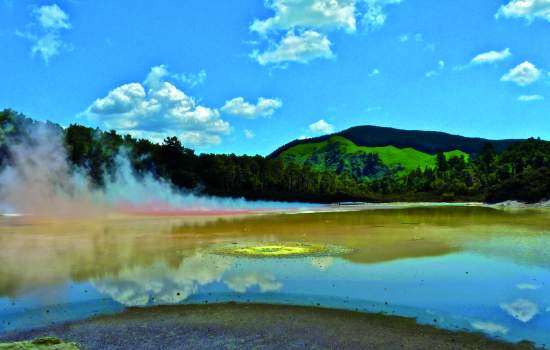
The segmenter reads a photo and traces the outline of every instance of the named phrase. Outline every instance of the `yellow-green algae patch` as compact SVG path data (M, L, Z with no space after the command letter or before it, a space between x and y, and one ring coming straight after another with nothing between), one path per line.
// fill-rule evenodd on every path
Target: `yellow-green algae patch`
M79 348L76 344L72 343L66 343L56 338L52 337L42 337L44 338L39 338L29 341L24 341L8 343L0 343L0 350L79 350Z
M330 245L324 245L297 243L268 243L256 243L252 244L227 246L215 249L214 252L218 254L249 257L259 258L278 257L295 257L318 256L327 256L340 255L349 252L349 249Z

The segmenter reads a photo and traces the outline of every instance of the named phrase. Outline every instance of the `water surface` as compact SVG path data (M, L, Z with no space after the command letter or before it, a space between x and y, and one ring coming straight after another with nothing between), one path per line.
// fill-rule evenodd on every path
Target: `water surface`
M550 343L550 212L543 210L507 211L481 207L425 207L324 213L260 215L233 217L125 217L65 220L25 217L4 217L0 222L0 333L124 311L126 307L232 301L307 305L393 314L416 317L419 322L450 329L465 329L512 341L527 339L542 345ZM223 253L232 247L267 246L307 246L331 248L293 256L252 256Z

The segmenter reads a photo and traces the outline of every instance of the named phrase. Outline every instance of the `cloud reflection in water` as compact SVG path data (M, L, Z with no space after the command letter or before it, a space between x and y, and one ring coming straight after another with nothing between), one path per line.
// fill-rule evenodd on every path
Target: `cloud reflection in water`
M499 306L511 316L520 321L524 323L528 322L536 316L539 312L538 305L528 300L524 299L518 299L511 303L503 303Z
M198 291L199 287L216 282L222 282L231 290L238 293L244 293L254 286L258 286L260 292L267 292L276 291L282 288L283 284L276 279L275 275L255 272L249 272L238 274L234 274L224 277L233 265L235 258L224 256L198 253L190 257L183 258L178 266L171 266L165 261L158 261L146 267L141 266L123 269L114 276L93 280L92 283L99 292L126 306L164 305L181 303Z
M159 261L147 267L141 267L127 268L120 271L116 276L96 280L92 282L100 293L107 295L123 305L130 306L144 306L150 304L175 304L183 301L193 294L197 292L198 287L220 280L223 273L229 269L232 263L232 259L227 257L211 255L198 254L183 259L177 267L171 267L164 261Z

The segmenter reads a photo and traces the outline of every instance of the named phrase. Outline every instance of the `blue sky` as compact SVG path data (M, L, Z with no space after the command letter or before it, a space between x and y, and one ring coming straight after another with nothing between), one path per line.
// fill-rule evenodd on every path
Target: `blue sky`
M75 122L159 140L168 135L178 135L184 144L201 152L269 153L282 144L300 137L308 137L365 124L411 129L437 130L470 136L494 138L514 138L534 136L550 139L550 2L546 0L274 0L219 1L62 0L46 1L0 0L0 45L3 49L0 58L0 108L13 108L41 121L47 119L65 125Z

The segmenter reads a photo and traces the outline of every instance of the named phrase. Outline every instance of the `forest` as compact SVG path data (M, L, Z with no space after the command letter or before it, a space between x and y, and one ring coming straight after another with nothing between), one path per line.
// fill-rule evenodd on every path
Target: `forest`
M323 203L364 201L373 202L398 201L484 201L493 203L509 200L515 200L531 203L550 199L550 142L538 139L530 139L510 144L505 150L498 150L490 143L486 143L477 154L471 154L470 160L463 157L446 158L442 152L437 155L437 165L433 168L416 169L405 174L390 173L375 180L367 177L361 180L284 161L276 157L270 157L227 154L199 154L182 144L177 137L168 137L161 144L120 134L113 130L104 131L75 124L62 128L56 124L48 123L49 127L54 128L63 138L68 160L75 169L84 169L97 187L103 186L107 177L116 175L116 158L120 153L127 156L137 176L148 173L169 181L177 188L215 196L242 197L249 199L319 202ZM32 126L39 123L9 109L0 112L0 167L10 164L9 143L27 140Z

